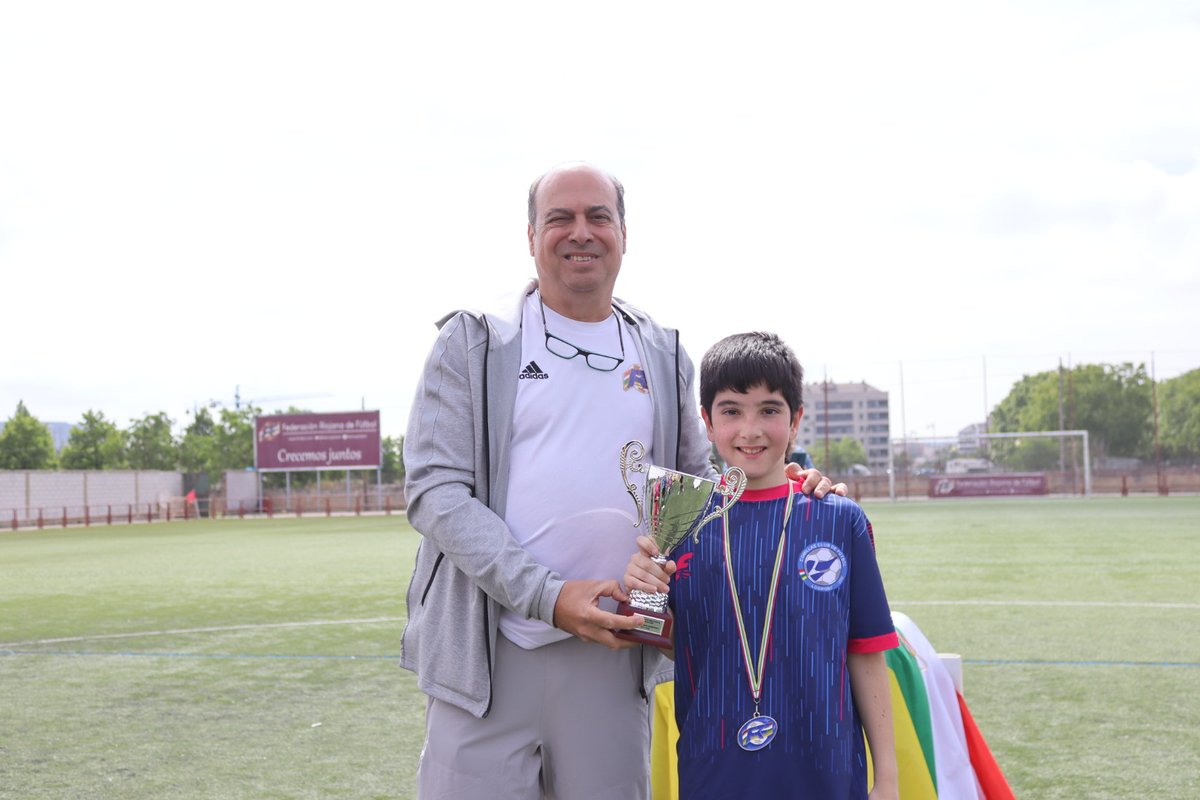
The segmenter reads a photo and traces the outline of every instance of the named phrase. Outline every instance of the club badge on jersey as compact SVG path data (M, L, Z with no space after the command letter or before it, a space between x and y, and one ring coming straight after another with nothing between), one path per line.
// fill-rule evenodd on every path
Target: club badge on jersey
M640 364L634 364L631 368L625 371L623 378L623 386L625 391L632 389L639 391L644 394L649 394L649 386L645 371Z

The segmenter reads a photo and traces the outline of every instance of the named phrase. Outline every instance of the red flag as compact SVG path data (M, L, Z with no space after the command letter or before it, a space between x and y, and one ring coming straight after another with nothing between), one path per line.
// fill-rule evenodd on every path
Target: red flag
M997 762L969 711L965 699L961 693L957 693L970 760L987 800L1016 800L1014 795Z
M186 502L189 504L195 504L197 499L196 494L194 490L190 490L186 496Z

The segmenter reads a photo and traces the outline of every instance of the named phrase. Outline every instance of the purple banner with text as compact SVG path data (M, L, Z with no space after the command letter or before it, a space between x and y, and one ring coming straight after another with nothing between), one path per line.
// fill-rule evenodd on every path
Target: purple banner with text
M370 469L381 467L380 415L378 411L273 415L257 417L255 427L255 465L259 471L304 471L342 469Z
M1044 495L1048 493L1046 475L1035 473L1009 473L1007 474L978 474L958 476L942 476L931 478L929 485L929 498L1025 495Z

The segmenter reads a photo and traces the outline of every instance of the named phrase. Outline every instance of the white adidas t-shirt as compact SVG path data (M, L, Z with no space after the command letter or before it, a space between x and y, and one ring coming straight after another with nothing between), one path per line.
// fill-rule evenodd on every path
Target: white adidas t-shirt
M631 439L641 441L649 452L653 439L653 411L650 386L632 333L616 313L600 323L579 323L545 308L546 326L552 334L589 351L620 357L618 325L623 326L625 361L613 371L604 373L588 366L583 355L567 360L547 351L537 292L527 298L523 315L522 365L515 405L506 521L517 540L536 560L566 579L621 579L641 529L633 527L637 512L620 475L619 459L622 446ZM508 639L527 649L568 638L570 634L507 610L501 612L500 629ZM615 609L615 602L603 599L605 609ZM647 452L644 463L653 463L653 453ZM671 380L673 376L654 376L655 380Z

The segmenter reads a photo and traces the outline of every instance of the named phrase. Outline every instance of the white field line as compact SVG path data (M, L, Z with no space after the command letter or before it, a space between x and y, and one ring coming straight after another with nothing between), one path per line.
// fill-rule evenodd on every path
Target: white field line
M253 624L184 629L179 629L68 637L0 643L3 648L90 641L95 641L160 636L280 628L293 628L314 626L387 623L403 621L402 617L377 617L377 618ZM1117 602L1101 601L1051 601L1017 600L903 600L891 599L889 604L896 608L911 606L987 606L1132 608L1172 610L1200 610L1200 604L1194 603Z
M1200 610L1200 603L1117 602L1099 601L1046 601L1024 600L925 600L907 601L890 599L889 604L895 607L910 606L1017 606L1040 607L1084 607Z
M375 618L340 620L322 620L298 622L251 624L199 628L150 631L57 638L4 643L0 643L0 648L91 641L174 635L280 628L294 628L314 626L386 623L402 621L401 617L379 617Z

